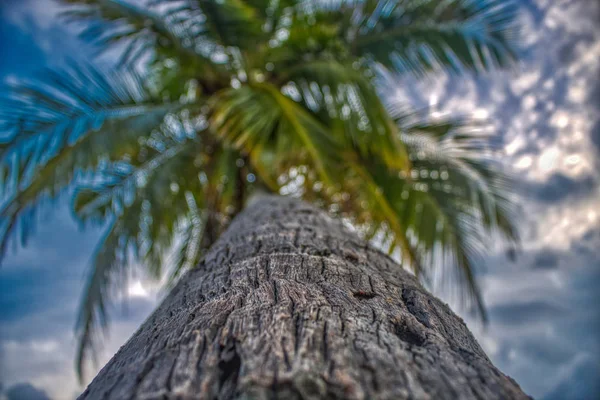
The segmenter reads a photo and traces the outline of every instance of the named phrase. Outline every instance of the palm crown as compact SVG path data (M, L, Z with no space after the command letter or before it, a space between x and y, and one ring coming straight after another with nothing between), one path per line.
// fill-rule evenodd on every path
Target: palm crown
M125 287L129 267L136 261L157 278L167 273L171 281L193 266L257 189L302 197L351 222L361 234L401 257L404 264L425 280L441 265L461 281L467 298L485 315L473 273L475 261L494 231L516 242L507 177L491 161L486 140L463 120L434 121L393 102L380 83L389 73L422 75L442 68L454 74L508 65L513 59L514 9L504 0L389 1L233 0L154 1L143 8L117 0L62 0L69 5L64 17L86 24L80 35L102 50L119 49L119 71L71 63L68 67L44 71L36 80L15 83L0 105L0 183L4 197L0 243L2 254L10 238L19 235L26 241L39 206L65 192L74 194L73 209L80 221L106 223L110 226L95 253L77 324L80 343L79 368L95 341L96 327L106 325L106 303L113 290Z

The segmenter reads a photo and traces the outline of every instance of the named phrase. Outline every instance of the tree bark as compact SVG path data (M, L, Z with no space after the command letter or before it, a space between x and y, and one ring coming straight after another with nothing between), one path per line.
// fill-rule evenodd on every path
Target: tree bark
M360 239L322 211L296 200L279 197L264 197L240 214L207 254L198 267L185 275L159 307L99 373L79 399L479 399L528 399L515 382L494 367L465 325L447 306L425 291L413 277L392 260Z

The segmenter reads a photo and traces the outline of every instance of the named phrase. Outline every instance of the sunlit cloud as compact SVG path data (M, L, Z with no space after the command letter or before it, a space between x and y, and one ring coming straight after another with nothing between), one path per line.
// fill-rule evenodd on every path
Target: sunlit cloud
M149 295L148 291L143 287L141 281L136 281L136 282L128 287L128 293L129 297L148 297Z

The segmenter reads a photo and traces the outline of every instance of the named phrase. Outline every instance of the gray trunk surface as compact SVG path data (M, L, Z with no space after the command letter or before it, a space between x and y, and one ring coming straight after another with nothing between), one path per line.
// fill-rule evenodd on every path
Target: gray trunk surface
M79 399L484 399L528 399L515 382L494 367L465 325L446 305L425 291L415 279L390 258L365 243L324 212L299 201L278 197L264 197L240 214L212 248L198 267L186 274L158 308L98 374Z

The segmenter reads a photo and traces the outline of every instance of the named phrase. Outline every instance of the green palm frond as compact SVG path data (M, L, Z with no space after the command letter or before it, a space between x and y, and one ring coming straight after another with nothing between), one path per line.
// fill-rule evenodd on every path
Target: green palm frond
M264 11L253 6L242 0L230 0L221 2L206 0L192 0L183 3L189 4L187 12L197 15L204 20L203 27L209 37L216 43L224 47L241 47L250 46L256 43L256 39L263 35L262 28L263 21L259 18Z
M127 290L127 281L118 277L126 276L134 263L141 263L151 278L159 280L166 272L169 284L174 283L184 271L197 265L201 256L217 237L205 241L206 237L221 234L225 221L242 208L236 198L251 193L252 185L248 184L244 193L240 193L239 156L238 151L216 146L207 131L200 131L193 137L182 133L182 128L169 126L164 127L142 145L139 153L144 156L125 162L114 162L96 170L94 175L78 185L72 206L79 220L85 223L109 223L111 228L92 262L88 284L76 327L79 343L77 371L82 375L86 354L93 353L99 338L95 332L106 323L105 310L111 302L108 290Z
M344 44L339 21L334 21L330 18L323 18L328 15L321 13L290 13L294 19L279 28L269 42L268 59L274 63L275 71L284 72L286 68L294 66L299 60L306 61L314 61L320 59L336 60L340 62L348 61L350 54L348 47Z
M370 71L356 68L331 61L316 61L304 63L290 69L287 76L305 107L319 116L322 122L345 136L343 142L357 151L362 158L381 157L390 168L407 170L409 165L407 152L398 136L398 128L391 118L369 78L365 75Z
M177 236L180 242L176 244L171 256L167 262L171 267L167 280L167 287L171 289L184 272L194 268L198 263L203 252L201 245L201 239L205 229L207 218L203 218L200 208L192 192L190 190L184 194L188 204L190 214L189 218L185 221L180 231Z
M306 110L291 99L280 92L275 86L265 83L256 83L237 89L227 89L214 95L210 120L211 129L222 139L252 156L258 146L263 152L270 150L280 161L302 158L303 154L298 149L304 148L310 160L320 172L323 179L330 180L334 167L338 145L327 129Z
M381 182L381 177L376 177L372 172L358 166L354 166L359 189L361 190L360 202L366 202L366 206L370 211L369 223L371 224L374 231L380 231L386 234L387 229L393 238L392 242L389 247L389 254L398 247L401 251L402 261L418 275L422 273L423 269L422 264L422 257L419 252L420 249L412 243L409 230L412 221L400 212L394 206L394 199L389 198L390 191L385 182ZM390 172L383 168L378 173L388 176Z
M127 279L131 266L137 262L143 262L149 274L158 280L163 274L168 252L179 233L189 221L198 217L198 204L203 205L201 182L192 175L199 170L191 168L201 146L199 142L182 135L163 134L154 136L144 147L144 160L136 163L124 162L112 163L101 168L86 182L79 184L74 200L73 208L77 216L82 222L109 223L110 227L90 266L90 277L80 309L76 327L79 345L77 361L77 372L82 374L87 351L93 353L99 338L95 336L97 328L106 326L106 310L110 302L110 291L127 290ZM186 193L179 192L178 183L190 189ZM188 256L197 259L198 254L192 254L190 247ZM193 192L198 194L191 199L185 194Z
M14 86L10 96L1 101L0 124L9 135L3 139L0 151L0 167L8 178L3 183L2 192L8 195L3 201L0 211L4 227L0 239L0 249L4 250L9 239L20 225L22 240L26 240L38 207L45 199L53 199L71 186L78 177L95 168L106 158L119 159L129 156L137 149L139 139L148 135L163 122L166 115L179 109L183 104L159 102L144 86L140 78L133 75L111 75L90 67L72 66L61 74L48 70L36 81L19 83Z
M148 52L155 46L178 50L180 55L195 55L195 51L189 42L186 47L183 43L184 38L178 36L175 27L170 24L170 15L166 13L160 14L120 0L61 0L65 3L70 3L77 6L63 12L62 17L67 22L85 23L85 28L78 34L81 38L99 47L101 51L108 49L107 45L112 45L127 42L127 46L121 58L121 63L134 62Z
M514 204L511 198L511 179L498 165L494 165L490 156L489 139L463 121L439 121L429 124L425 121L402 126L403 138L411 153L412 170L410 175L386 173L385 167L372 165L372 176L384 196L392 206L410 240L413 251L408 261L416 256L419 262L415 272L430 281L437 271L449 271L444 266L455 266L454 276L468 292L462 296L465 303L472 301L481 317L485 318L485 310L474 274L490 244L490 240L496 232L516 244L518 236L515 226ZM390 244L391 252L397 246L404 254L403 242L397 243L399 235L395 234Z
M113 294L110 290L115 275L121 274L121 278L126 276L123 270L128 261L126 257L127 249L119 242L120 234L120 226L115 223L100 242L94 256L93 265L97 266L92 272L91 276L88 280L85 289L76 323L76 336L78 340L78 346L76 356L76 371L79 377L83 377L85 360L96 354L96 345L98 341L99 327L106 329L108 322L108 312L105 300ZM108 266L102 269L101 266Z
M168 7L146 9L122 0L60 0L77 6L63 12L62 17L66 22L86 23L85 28L80 32L79 36L93 45L102 53L114 49L116 45L121 47L118 65L129 67L146 59L153 63L177 63L179 78L196 78L203 82L223 81L227 82L227 74L220 65L212 62L210 58L215 46L213 40L207 36L202 24L194 18L189 18L186 7L173 7L173 3Z
M503 67L509 65L516 57L513 49L516 36L514 28L514 21L516 13L516 5L513 1L497 0L480 1L476 0L424 1L389 1L365 2L374 6L366 8L361 22L357 28L353 46L356 54L368 55L381 64L400 72L411 72L419 75L436 68L443 68L458 73L461 69L474 70L482 70L497 66Z

